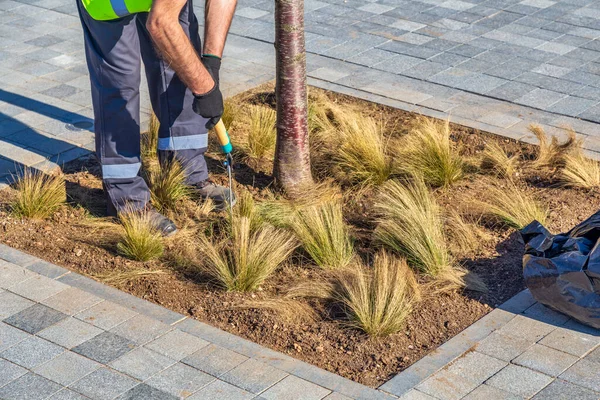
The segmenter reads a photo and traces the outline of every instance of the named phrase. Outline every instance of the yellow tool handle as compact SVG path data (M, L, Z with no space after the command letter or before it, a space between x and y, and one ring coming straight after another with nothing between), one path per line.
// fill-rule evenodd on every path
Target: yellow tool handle
M222 120L219 121L214 128L221 146L223 153L228 154L232 152L232 146L230 140L229 135L225 126Z

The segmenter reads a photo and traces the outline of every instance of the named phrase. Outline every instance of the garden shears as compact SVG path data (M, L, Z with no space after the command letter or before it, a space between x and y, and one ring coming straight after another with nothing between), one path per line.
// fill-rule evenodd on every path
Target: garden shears
M233 199L232 178L233 159L231 154L233 149L228 132L221 118L215 126L215 131L217 135L221 148L222 152L226 155L226 159L223 164L227 168L229 185L229 201L230 209L232 206L231 204Z

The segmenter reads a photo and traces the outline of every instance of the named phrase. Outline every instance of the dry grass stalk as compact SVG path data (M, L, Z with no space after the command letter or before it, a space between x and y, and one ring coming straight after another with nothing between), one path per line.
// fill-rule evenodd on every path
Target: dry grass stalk
M492 170L499 175L508 178L512 178L516 173L518 165L518 156L509 156L505 149L500 144L495 141L489 141L486 145L483 155L482 168Z
M333 153L333 158L340 171L337 175L342 180L363 185L379 185L385 182L392 175L393 166L392 161L386 150L386 143L383 132L383 125L372 118L363 115L356 111L347 111L338 114L340 121L337 131L333 132L338 135L339 144Z
M265 221L260 213L255 201L252 195L249 191L243 191L238 197L237 205L233 209L233 221L238 220L243 217L248 219L250 223L250 231L253 232L257 231L260 227L264 225Z
M232 220L230 237L219 241L200 236L200 252L205 261L202 267L203 272L214 279L215 283L230 291L253 291L268 278L291 254L298 244L288 233L269 226L263 226L255 232L251 232L251 222L246 216Z
M302 244L303 248L311 257L318 266L327 269L338 269L348 266L354 255L353 241L350 234L350 230L343 217L342 206L339 202L327 202L322 204L298 210L291 223L292 229Z
M124 230L121 240L117 245L117 249L120 254L131 259L139 261L147 261L161 256L164 250L161 233L156 229L149 213L145 211L129 211L120 214L119 217L123 226Z
M157 117L154 113L151 113L149 122L148 131L143 133L141 136L141 152L142 158L153 158L157 157L158 139L158 135L160 124Z
M560 171L559 179L563 186L574 187L589 189L600 187L600 163L585 156L582 150L571 153L565 156L564 161L564 166Z
M421 176L427 184L437 187L446 187L461 179L464 174L464 159L455 151L454 146L450 138L451 130L449 121L437 121L431 118L419 117L402 144L399 169L416 176Z
M315 310L306 303L304 302L289 298L281 298L279 299L270 299L253 301L249 301L242 305L243 308L260 309L264 309L272 311L285 320L289 322L298 323L312 323L317 320L317 316Z
M565 162L565 157L580 148L581 148L581 140L577 139L576 133L571 129L567 129L568 138L561 144L556 136L554 136L549 140L545 130L540 126L532 123L528 128L536 137L539 142L539 146L536 159L534 162L534 166L541 167L558 168L563 166Z
M162 162L156 168L152 168L148 171L148 181L151 193L151 200L154 207L160 211L167 210L175 210L178 203L182 200L188 198L191 194L191 189L186 183L186 176L185 171L181 164L175 160Z
M547 207L540 204L529 194L522 190L515 184L511 182L504 187L490 186L487 190L488 200L480 203L483 208L484 212L499 221L509 226L519 229L524 227L533 221L536 220L545 225L549 211Z
M276 112L269 107L252 105L250 109L250 128L246 140L246 147L245 151L248 156L255 159L260 159L272 156L275 149L276 139Z
M316 135L322 132L327 132L332 130L335 126L332 120L333 114L333 108L336 107L326 95L319 91L311 90L308 97L308 127L311 135Z
M490 235L477 224L466 220L457 210L450 210L445 217L445 230L448 243L451 254L455 256L463 256L472 253L481 247L481 243L490 240Z
M239 107L234 101L230 99L226 99L224 102L224 109L221 118L226 128L228 129L233 126L233 124L236 119L237 115L239 112Z
M62 174L54 175L49 175L37 170L26 168L21 175L16 178L14 186L16 190L16 196L15 200L11 202L10 207L14 215L21 217L40 219L44 219L50 217L66 200L65 178Z
M144 277L160 275L166 274L166 272L162 270L149 270L141 268L128 271L120 271L97 275L95 276L100 280L108 284L121 284L137 279Z

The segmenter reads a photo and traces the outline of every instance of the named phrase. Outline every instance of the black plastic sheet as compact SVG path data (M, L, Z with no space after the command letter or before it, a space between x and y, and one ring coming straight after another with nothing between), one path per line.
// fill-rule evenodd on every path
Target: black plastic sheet
M600 210L588 219L577 226L567 233L553 235L536 220L520 231L526 246L523 261L523 270L525 282L535 299L545 305L593 327L600 329Z

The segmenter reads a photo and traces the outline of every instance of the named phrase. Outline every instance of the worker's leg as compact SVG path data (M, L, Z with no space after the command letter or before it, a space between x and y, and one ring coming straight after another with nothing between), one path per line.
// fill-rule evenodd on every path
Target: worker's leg
M103 184L109 199L109 213L122 210L126 207L143 208L149 200L149 190L144 180L139 176L140 164L139 90L141 65L138 34L134 15L112 21L97 21L92 19L78 0L77 2L84 32L86 56L90 75L95 124L96 152L102 167Z
M207 120L194 112L192 108L193 95L164 60L159 57L153 46L148 32L145 26L148 14L140 13L137 17L142 53L153 108L160 122L158 151L161 161L168 160L174 157L185 168L187 176L187 183L194 184L204 181L209 178L204 155L208 142L208 135L205 125ZM180 15L180 23L198 53L201 54L201 44L198 29L198 22L193 12L191 0L189 0Z

